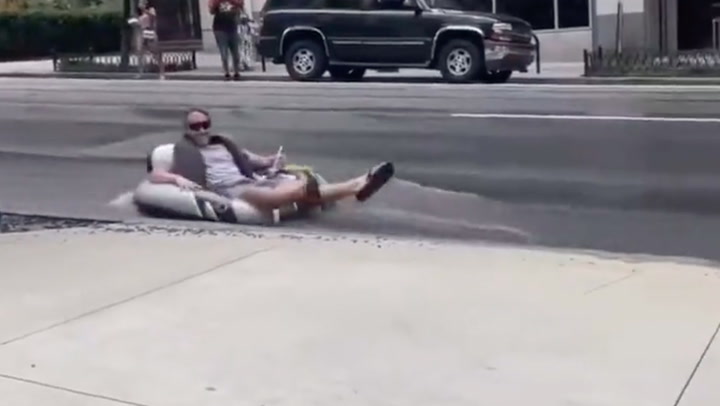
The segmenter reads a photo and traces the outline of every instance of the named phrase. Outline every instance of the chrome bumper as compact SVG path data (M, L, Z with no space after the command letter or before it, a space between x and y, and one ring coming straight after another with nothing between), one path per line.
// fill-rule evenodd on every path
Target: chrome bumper
M536 56L535 45L493 41L485 41L485 57L486 67L488 71L500 71L504 70L519 71L525 72L530 65L534 62Z

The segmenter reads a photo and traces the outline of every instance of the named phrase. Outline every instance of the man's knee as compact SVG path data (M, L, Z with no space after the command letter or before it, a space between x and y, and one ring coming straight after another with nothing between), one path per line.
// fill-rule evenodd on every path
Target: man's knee
M296 200L301 199L304 193L305 187L305 183L301 181L286 181L272 186L272 187L257 185L253 185L246 188L242 191L242 198L250 200L261 201L268 204L284 204Z

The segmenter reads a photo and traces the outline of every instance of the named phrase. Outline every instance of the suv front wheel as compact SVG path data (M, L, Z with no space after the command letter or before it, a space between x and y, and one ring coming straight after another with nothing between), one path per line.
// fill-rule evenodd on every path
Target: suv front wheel
M319 79L325 72L327 68L327 59L322 45L315 41L309 40L301 40L291 44L285 54L285 61L286 69L291 78L298 81L313 80Z
M442 48L438 57L438 64L444 79L449 82L457 83L470 82L474 80L482 69L483 60L482 55L478 46L469 41L460 39L456 39L449 42Z

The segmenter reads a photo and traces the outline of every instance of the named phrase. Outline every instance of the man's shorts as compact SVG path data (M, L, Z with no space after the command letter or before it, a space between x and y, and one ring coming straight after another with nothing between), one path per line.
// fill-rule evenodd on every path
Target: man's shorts
M235 199L242 198L243 193L250 188L258 187L274 189L284 181L288 181L286 179L278 178L273 178L271 179L266 179L242 182L238 184L216 190L214 191L217 193L228 198Z

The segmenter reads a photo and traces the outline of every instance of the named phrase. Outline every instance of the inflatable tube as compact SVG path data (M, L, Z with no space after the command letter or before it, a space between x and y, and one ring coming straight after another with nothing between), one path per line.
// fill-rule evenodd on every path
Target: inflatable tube
M133 203L141 213L153 217L209 221L256 225L276 224L281 221L308 217L318 210L323 211L333 209L334 205L325 205L321 207L300 207L295 204L275 210L271 213L263 212L241 199L230 199L206 190L200 191L185 190L173 184L156 184L144 179L137 187L133 195ZM174 144L165 144L155 148L147 157L147 165L146 172L150 173L155 165L166 167L172 167ZM311 167L296 165L289 165L283 170L274 174L263 174L267 176L295 179L299 179L303 173L309 173L321 184L328 183L319 174L315 173Z
M314 208L302 208L295 204L275 210L271 214L263 212L241 199L230 199L206 190L198 191L185 190L173 184L158 184L145 180L138 185L133 194L133 202L140 212L151 217L222 222L237 224L260 225L277 224L282 221L309 218L314 212L332 210L335 205L329 204ZM312 173L321 185L327 183L323 177L318 174ZM286 172L280 176L297 177L291 172Z
M270 217L243 200L226 198L208 191L196 191L184 190L175 185L167 184L155 184L146 180L140 183L133 195L134 204L142 213L154 217L234 223L255 225L276 224L281 220L279 212Z

